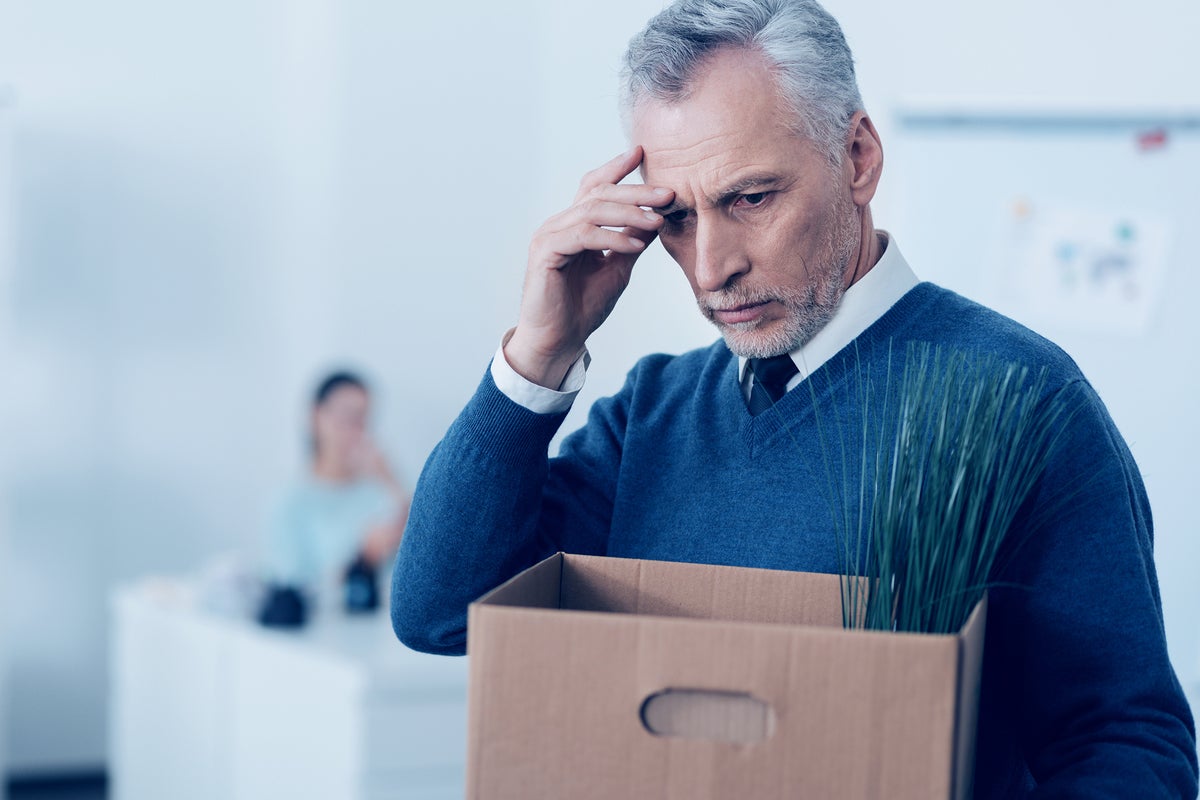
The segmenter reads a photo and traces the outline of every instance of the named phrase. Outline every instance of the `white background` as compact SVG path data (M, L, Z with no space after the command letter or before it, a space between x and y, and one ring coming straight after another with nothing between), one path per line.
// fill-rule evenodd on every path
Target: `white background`
M481 375L503 331L514 321L528 236L542 219L568 203L580 175L626 147L615 114L616 76L625 42L660 5L647 1L414 4L366 0L208 0L204 2L0 0L0 82L14 88L10 173L0 172L13 201L8 277L0 296L0 436L8 527L3 580L9 708L5 715L8 768L20 771L98 765L105 753L107 590L146 572L192 571L217 552L256 549L270 497L301 460L305 396L322 369L343 364L362 367L377 384L380 438L410 481ZM1171 108L1200 106L1200 54L1190 40L1200 21L1195 0L1150 0L1099 14L1091 0L983 4L936 0L829 0L856 52L863 94L892 156L893 110L915 96L967 98L978 105L1024 103ZM712 341L676 268L657 247L641 261L629 293L592 345L594 369L569 427L594 397L614 391L637 356L656 350L676 351ZM1179 513L1159 525L1158 545L1169 636L1180 677L1194 693L1198 677L1194 527ZM876 223L892 229L906 198L885 172ZM1152 503L1180 509L1182 499L1148 477ZM1182 400L1198 389L1194 368L1171 379ZM1137 441L1140 460L1180 442ZM970 212L971 176L967 171L955 206ZM1195 343L1195 327L1178 335Z

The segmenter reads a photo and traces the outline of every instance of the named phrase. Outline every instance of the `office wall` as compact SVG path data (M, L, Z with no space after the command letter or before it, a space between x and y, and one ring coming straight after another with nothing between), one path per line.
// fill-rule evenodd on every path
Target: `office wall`
M288 49L303 33L303 19L265 4L219 3L178 7L146 2L7 4L0 30L0 73L15 86L20 101L14 122L15 267L9 299L13 361L6 366L7 410L20 423L11 426L11 515L10 650L9 767L20 772L100 763L105 750L107 587L150 570L189 570L208 554L242 541L252 530L265 477L286 467L282 454L262 445L279 414L288 325L272 313L284 252L311 221L295 199L329 148L319 145L302 161L294 153L312 118ZM293 264L297 284L312 282L313 263Z
M4 392L12 524L6 597L11 708L5 719L10 769L25 772L100 764L105 753L107 590L144 573L191 571L222 550L255 551L271 496L301 463L306 395L321 369L344 362L365 369L379 386L379 420L386 446L409 479L478 378L501 327L489 264L524 259L526 178L535 144L531 96L511 96L510 87L531 84L535 52L529 20L479 2L452 32L437 6L316 0L163 4L140 0L118 0L100 5L72 2L5 2L0 19L0 81L14 84L20 103L14 121L15 268L5 309L10 319Z
M218 551L255 549L270 496L301 460L304 395L321 368L343 362L363 367L377 383L380 437L409 481L477 381L503 330L514 322L528 237L541 220L568 203L580 175L625 147L615 114L617 61L629 36L661 5L656 1L464 3L458 9L372 0L211 0L204 2L6 0L0 4L0 83L14 84L20 102L13 120L14 266L9 294L4 409L9 433L10 583L5 586L12 703L7 723L10 768L28 770L96 764L104 755L107 589L143 573L190 571ZM889 110L915 96L1042 99L1046 102L1194 103L1197 58L1183 38L1200 20L1191 1L1147 0L1135 16L1096 15L1091 4L1016 2L990 7L939 0L829 0L858 55L861 85L887 145L894 132ZM630 291L591 345L595 360L588 386L566 427L577 425L590 400L615 390L635 358L653 350L677 351L712 340L676 267L655 247L638 265ZM1160 564L1172 632L1189 621L1188 563ZM904 196L886 174L875 215L883 227ZM1180 672L1195 683L1195 648L1181 651Z

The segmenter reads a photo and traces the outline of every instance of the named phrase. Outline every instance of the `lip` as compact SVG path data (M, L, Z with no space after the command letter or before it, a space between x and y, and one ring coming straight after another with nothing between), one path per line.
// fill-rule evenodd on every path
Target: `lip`
M737 324L751 322L760 318L770 301L765 301L758 303L742 305L728 309L712 309L713 319L721 324Z

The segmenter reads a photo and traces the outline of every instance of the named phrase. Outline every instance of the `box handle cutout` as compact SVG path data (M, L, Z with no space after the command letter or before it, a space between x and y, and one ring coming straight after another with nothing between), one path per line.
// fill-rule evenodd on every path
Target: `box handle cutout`
M746 744L762 741L769 737L774 729L774 712L769 704L747 693L696 689L667 688L651 695L644 700L640 709L641 721L646 730L655 735Z

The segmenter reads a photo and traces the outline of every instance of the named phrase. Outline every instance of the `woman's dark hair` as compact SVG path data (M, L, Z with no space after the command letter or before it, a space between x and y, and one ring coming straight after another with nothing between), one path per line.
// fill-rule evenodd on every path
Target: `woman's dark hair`
M367 387L364 380L357 374L347 371L338 371L328 375L318 386L313 397L313 409L322 405L335 390L344 386L351 386L367 392Z
M369 391L365 381L358 375L349 371L338 371L330 374L321 381L313 395L312 402L312 408L315 412L337 389L347 386L357 388L365 392ZM310 453L315 457L318 453L318 447L316 439L315 430L309 430L308 441Z

